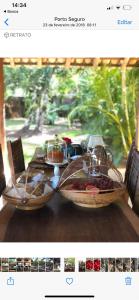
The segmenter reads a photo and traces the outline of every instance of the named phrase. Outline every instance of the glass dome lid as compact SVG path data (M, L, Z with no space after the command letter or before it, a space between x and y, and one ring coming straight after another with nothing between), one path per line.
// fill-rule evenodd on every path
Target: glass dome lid
M55 135L55 138L52 140L48 141L47 148L47 161L51 163L63 163L66 159L67 161L67 146L66 142L62 139L57 136L59 135Z
M68 185L74 189L81 190L87 190L95 187L101 192L110 191L123 187L123 179L121 174L111 162L110 164L108 160L106 164L100 164L97 162L92 160L91 156L88 154L81 157L69 164L63 173L60 182L60 187L67 185Z
M92 161L89 154L81 157L69 164L63 173L60 182L59 186L59 190L63 197L71 201L75 204L83 207L92 208L97 208L106 206L120 199L125 199L126 191L125 185L123 183L122 175L111 162L111 165L108 160L106 164L97 164Z

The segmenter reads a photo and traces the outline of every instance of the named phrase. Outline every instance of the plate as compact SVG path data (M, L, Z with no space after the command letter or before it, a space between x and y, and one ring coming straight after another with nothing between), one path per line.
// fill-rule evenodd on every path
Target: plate
M63 166L67 164L68 164L68 160L65 159L62 163L53 163L47 160L45 161L48 165L55 166Z
M74 161L75 160L81 157L81 155L73 155L75 156L71 156L70 159Z
M36 156L36 158L40 159L44 159L45 155L42 153L38 153Z

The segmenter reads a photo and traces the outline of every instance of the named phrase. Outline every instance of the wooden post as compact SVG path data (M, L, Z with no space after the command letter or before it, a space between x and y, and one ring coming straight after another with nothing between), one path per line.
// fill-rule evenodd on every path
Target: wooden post
M136 133L135 144L138 152L139 150L139 90L138 88L137 94L136 109Z
M0 143L2 147L2 151L4 156L5 156L5 116L4 99L4 79L3 64L3 60L4 59L0 58Z
M132 143L132 136L130 124L129 111L128 107L127 92L126 74L127 65L129 61L129 58L125 58L122 64L121 70L122 72L122 103L124 111L125 116L125 120L127 127L127 146L128 144L131 145Z

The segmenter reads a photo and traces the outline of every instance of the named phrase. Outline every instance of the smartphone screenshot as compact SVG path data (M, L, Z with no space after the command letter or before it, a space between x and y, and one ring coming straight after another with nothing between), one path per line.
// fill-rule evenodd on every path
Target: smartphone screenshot
M32 0L14 2L6 0L0 3L0 294L2 299L68 300L97 300L138 299L139 279L139 47L138 43L139 27L139 3L134 0L108 1L50 0L36 2Z

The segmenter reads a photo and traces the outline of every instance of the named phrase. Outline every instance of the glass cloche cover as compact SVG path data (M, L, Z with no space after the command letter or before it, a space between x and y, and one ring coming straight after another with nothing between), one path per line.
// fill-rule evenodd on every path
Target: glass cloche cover
M54 164L56 163L60 164L65 162L67 159L67 146L66 142L62 139L57 136L59 135L55 135L55 137L54 139L49 141L47 147L47 161Z

